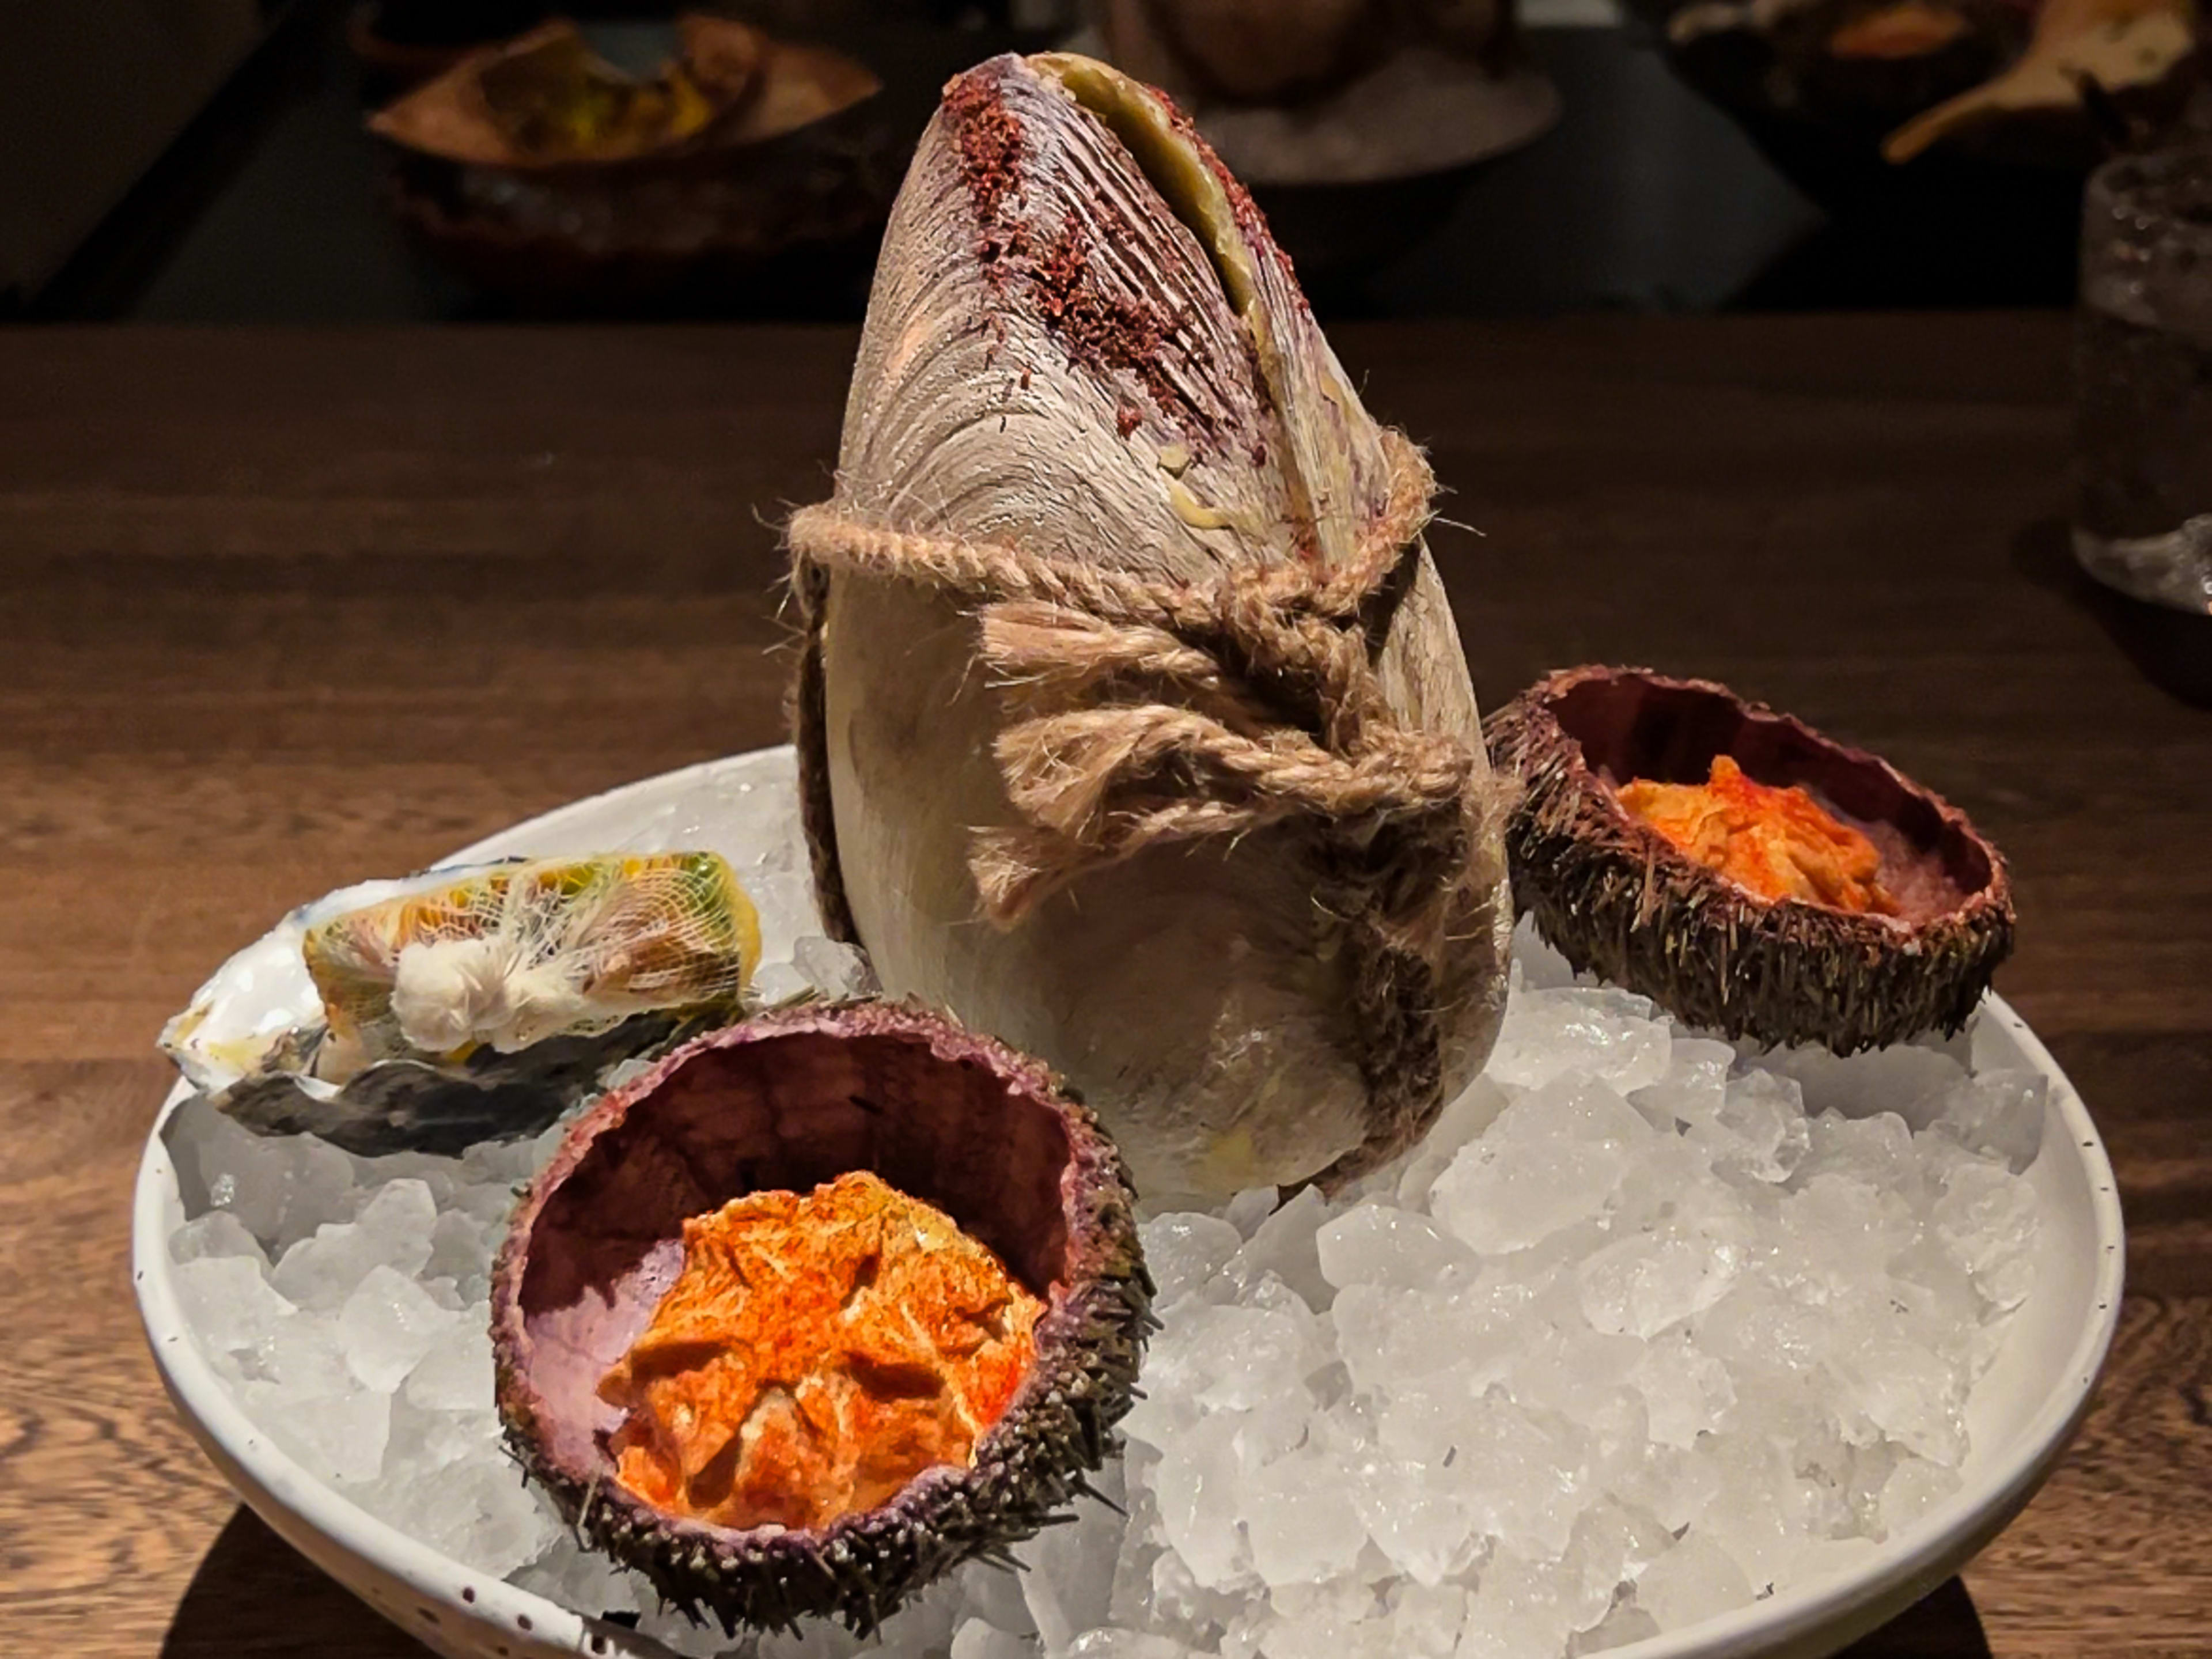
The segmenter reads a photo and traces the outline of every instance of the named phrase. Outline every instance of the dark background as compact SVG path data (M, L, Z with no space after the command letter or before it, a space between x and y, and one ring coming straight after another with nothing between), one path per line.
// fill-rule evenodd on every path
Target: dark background
M1996 229L1888 198L1830 213L1796 189L1734 122L1676 78L1648 21L1528 28L1528 53L1558 86L1565 109L1558 126L1525 149L1473 167L1405 185L1267 202L1322 311L1333 318L2063 304L2071 300L2075 184L2061 178ZM513 301L476 291L410 246L377 203L378 156L362 126L368 94L344 37L351 0L297 0L263 5L228 58L204 40L182 43L221 61L182 87L158 83L180 50L173 23L154 23L121 57L86 20L192 6L254 12L254 0L15 0L0 41L0 139L14 132L14 190L25 190L21 162L132 139L142 162L57 189L85 224L0 276L0 314L27 319L313 323L499 319L526 313ZM1026 10L914 0L773 0L750 9L866 58L918 124L946 75L998 49L1048 45L1054 37L1011 27ZM763 283L682 314L856 319L865 296L865 256L841 280ZM652 32L618 23L597 37L603 48L654 58Z

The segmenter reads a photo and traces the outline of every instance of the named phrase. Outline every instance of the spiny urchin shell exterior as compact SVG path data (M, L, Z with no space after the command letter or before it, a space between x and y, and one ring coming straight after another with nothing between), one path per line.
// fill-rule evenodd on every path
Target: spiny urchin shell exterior
M1710 682L1668 678L1639 668L1582 667L1553 673L1491 715L1485 730L1494 766L1521 779L1524 794L1507 828L1507 845L1516 900L1572 965L1651 998L1686 1023L1773 1045L1816 1042L1842 1054L1964 1026L2013 944L2014 915L2006 863L1962 813L1873 755L1835 744L1802 723ZM1778 758L1777 766L1745 768L1765 783L1804 783L1822 798L1841 790L1886 805L1886 811L1843 815L1876 835L1888 884L1897 859L1924 873L1917 886L1942 895L1905 917L1852 913L1796 900L1767 901L1689 858L1622 807L1606 767L1589 752L1590 708L1670 709L1705 736L1641 734L1653 754L1672 754L1675 781L1701 781L1712 753L1742 748Z
M1092 1492L1086 1478L1120 1449L1115 1426L1129 1408L1146 1339L1155 1326L1131 1188L1118 1152L1091 1115L1041 1063L916 1007L864 1002L803 1006L704 1036L596 1104L579 1120L519 1205L495 1267L491 1304L498 1404L511 1449L586 1539L647 1577L664 1597L697 1620L710 1613L723 1627L789 1628L806 1616L835 1616L856 1631L872 1631L911 1593L972 1559L1008 1559L1011 1547L1060 1518L1071 1501ZM659 1510L618 1486L597 1434L589 1455L575 1455L576 1435L558 1435L550 1403L535 1385L533 1328L525 1291L532 1248L552 1202L602 1141L653 1110L671 1082L708 1055L798 1037L908 1045L949 1074L981 1071L1004 1085L1006 1099L1050 1110L1065 1131L1068 1153L1058 1176L1058 1220L1066 1235L1056 1278L1036 1328L1034 1366L999 1422L977 1443L973 1465L927 1469L884 1504L816 1528L728 1528ZM915 1197L933 1199L912 1181L900 1183ZM631 1156L628 1146L611 1142L614 1158ZM888 1109L855 1099L866 1112Z

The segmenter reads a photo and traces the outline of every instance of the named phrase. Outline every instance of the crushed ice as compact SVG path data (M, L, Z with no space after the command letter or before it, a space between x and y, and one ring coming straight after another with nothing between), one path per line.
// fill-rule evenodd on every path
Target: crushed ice
M172 1237L177 1285L199 1343L250 1417L281 1447L367 1510L457 1559L592 1616L613 1616L686 1653L842 1659L868 1650L963 1659L1546 1659L1624 1644L1848 1567L1958 1488L1966 1394L2029 1285L2035 1203L2025 1180L2045 1111L2041 1078L1983 1062L1970 1038L1840 1060L1820 1052L1757 1056L1679 1028L1641 998L1583 982L1524 932L1504 1030L1488 1071L1411 1154L1335 1200L1249 1192L1217 1214L1159 1214L1143 1229L1163 1316L1107 1496L1019 1550L1025 1573L971 1566L915 1601L869 1644L831 1626L732 1644L664 1608L642 1580L581 1549L500 1449L487 1335L486 1273L513 1195L558 1138L439 1158L357 1158L311 1139L261 1139L192 1103L171 1132L196 1215ZM848 991L853 963L810 939L770 977ZM802 866L749 872L765 903L805 913Z

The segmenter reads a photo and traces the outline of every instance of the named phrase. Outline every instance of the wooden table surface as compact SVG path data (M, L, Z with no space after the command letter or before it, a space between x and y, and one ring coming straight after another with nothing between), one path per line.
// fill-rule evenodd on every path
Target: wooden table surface
M154 1034L210 968L297 901L362 877L404 871L507 822L633 778L781 738L775 518L825 491L853 337L841 331L17 331L0 342L0 1656L420 1656L243 1512L171 1415L142 1346L125 1269L130 1189L143 1135L168 1083ZM2155 689L2064 554L2064 324L2038 315L1382 326L1343 331L1338 344L1376 410L1431 447L1451 515L1482 530L1435 534L1486 706L1555 665L1626 659L1720 678L1885 754L1966 806L2013 859L2022 944L1998 981L2081 1088L2111 1144L2130 1219L2129 1293L2116 1351L2090 1422L2040 1498L1964 1576L1869 1644L1881 1655L2212 1654L2212 715Z

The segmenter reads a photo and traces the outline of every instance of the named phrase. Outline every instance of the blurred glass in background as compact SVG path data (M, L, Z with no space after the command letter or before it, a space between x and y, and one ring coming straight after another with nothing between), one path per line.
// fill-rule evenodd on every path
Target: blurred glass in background
M2192 147L2114 160L2093 174L2086 190L2076 350L2079 481L2074 538L2076 556L2091 574L2134 599L2212 617L2212 150Z

